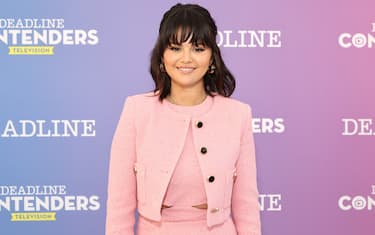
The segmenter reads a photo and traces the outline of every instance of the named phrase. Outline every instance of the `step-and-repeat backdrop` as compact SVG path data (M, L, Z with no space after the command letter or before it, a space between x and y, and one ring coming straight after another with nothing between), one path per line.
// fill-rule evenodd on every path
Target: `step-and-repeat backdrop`
M312 0L304 1L197 1L210 10L219 28L217 41L227 64L237 79L237 87L233 97L251 105L253 110L253 127L255 138L263 235L314 235L318 234L363 235L375 234L375 55L375 1ZM153 82L148 71L150 52L154 44L162 14L173 5L176 1L87 1L57 1L37 0L33 1L3 1L0 5L0 235L40 234L69 235L81 234L104 235L108 168L110 145L126 96L153 90Z

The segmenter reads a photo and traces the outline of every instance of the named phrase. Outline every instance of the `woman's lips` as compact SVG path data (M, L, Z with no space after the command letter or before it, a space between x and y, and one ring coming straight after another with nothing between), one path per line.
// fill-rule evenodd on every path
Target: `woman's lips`
M177 67L177 69L183 73L189 73L193 72L195 68L193 67Z

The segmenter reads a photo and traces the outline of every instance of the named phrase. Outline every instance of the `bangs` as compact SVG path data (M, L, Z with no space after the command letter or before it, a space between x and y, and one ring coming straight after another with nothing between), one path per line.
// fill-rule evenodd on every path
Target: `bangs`
M163 45L167 46L173 44L180 45L185 42L189 42L196 46L200 45L207 46L211 48L213 47L213 43L216 43L215 36L210 30L210 28L203 16L199 14L192 12L186 11L179 14L171 15L166 21L164 26L159 33L164 37L161 40Z
M180 45L185 42L187 42L191 43L196 46L200 45L207 46L210 44L208 38L208 36L203 34L202 30L197 29L189 26L179 26L181 27L176 27L176 28L172 34L168 37L168 41L167 44L169 45L173 44Z

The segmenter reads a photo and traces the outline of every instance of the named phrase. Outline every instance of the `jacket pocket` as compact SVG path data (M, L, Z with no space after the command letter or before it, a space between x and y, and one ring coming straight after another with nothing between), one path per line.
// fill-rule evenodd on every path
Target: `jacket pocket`
M146 172L146 166L138 162L137 161L134 165L134 170L136 175L137 187L137 199L138 203L143 204L146 202L145 182Z
M233 186L237 176L236 175L236 168L234 168L226 172L226 181L224 199L224 207L227 208L231 206L231 202L232 196Z

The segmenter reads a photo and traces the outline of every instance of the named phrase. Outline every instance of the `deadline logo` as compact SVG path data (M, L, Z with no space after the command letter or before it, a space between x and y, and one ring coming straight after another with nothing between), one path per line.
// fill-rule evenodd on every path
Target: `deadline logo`
M355 210L366 210L370 211L374 209L375 205L375 185L372 185L371 188L371 193L370 191L371 196L369 195L366 196L362 195L353 195L355 196L344 195L339 198L338 203L339 208L344 211Z
M2 44L7 45L9 50L8 55L54 55L54 47L58 45L71 45L75 46L86 45L97 45L99 41L98 32L96 29L85 30L81 29L66 29L64 24L66 20L62 19L33 19L27 18L23 19L19 18L18 19L10 18L0 18L0 45Z
M218 31L217 42L218 47L231 48L282 48L281 34L281 30L249 30L245 29L237 30L231 30L227 29Z
M66 185L45 185L7 186L9 185L1 186L0 184L0 214L5 211L10 212L11 217L10 220L15 222L18 221L56 221L56 211L96 211L100 209L99 197L96 195L85 196L87 195L68 195L66 189Z
M375 135L375 131L372 126L374 121L370 118L342 118L342 121L344 125L344 129L342 133L340 133L344 136L368 136Z
M259 194L259 199L260 211L277 212L281 212L282 210L282 195L273 193L274 194L268 193L270 194Z
M373 33L353 33L355 34L349 33L343 33L339 35L338 41L339 45L343 48L349 48L353 47L358 48L362 48L366 47L368 48L372 48L375 43L375 34L374 36L375 30L375 23L371 23L371 32Z
M3 124L0 121L0 138L31 138L36 137L49 138L53 138L82 137L96 137L96 131L95 126L96 120L29 120L9 120Z

